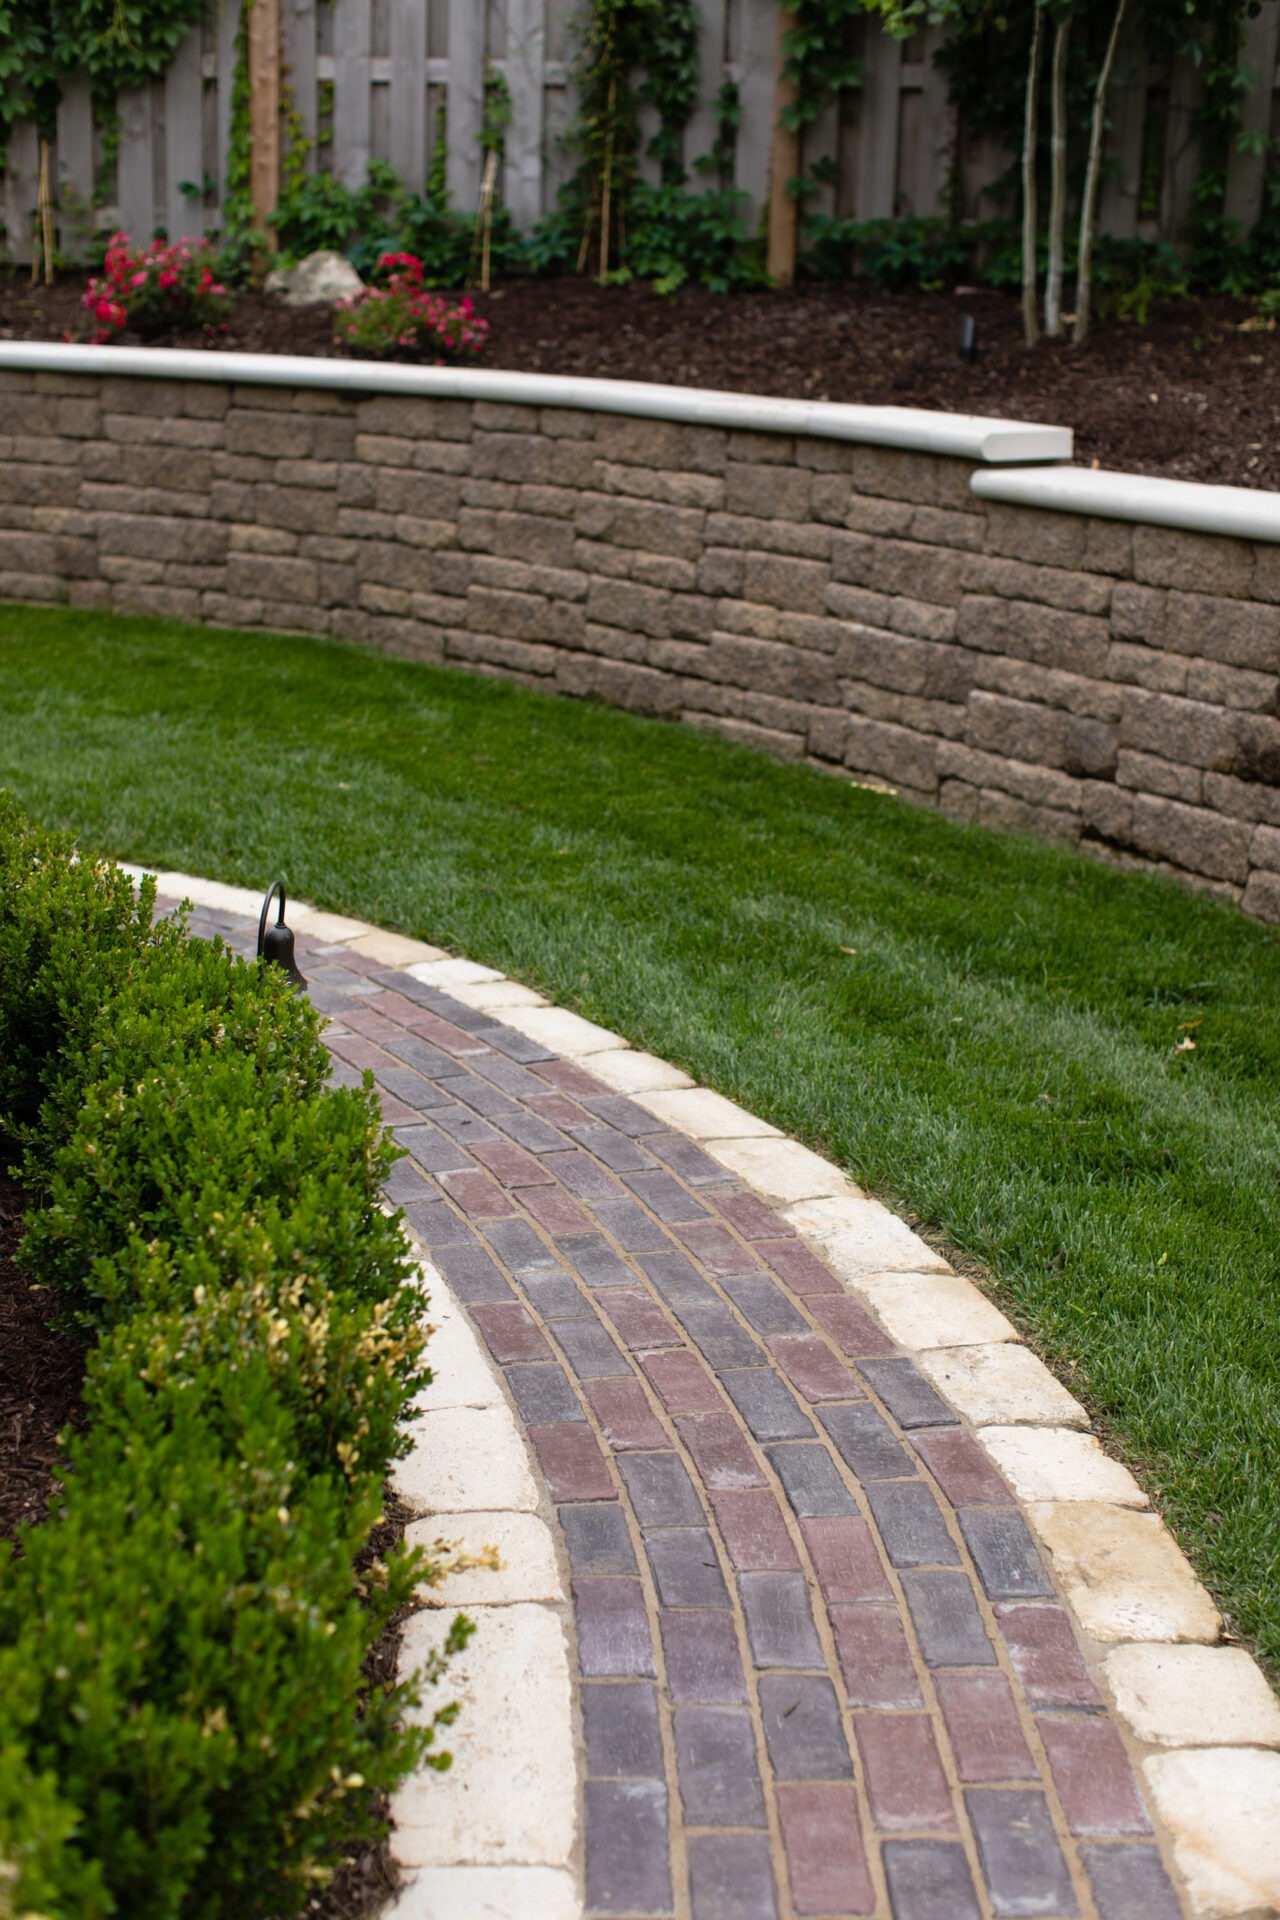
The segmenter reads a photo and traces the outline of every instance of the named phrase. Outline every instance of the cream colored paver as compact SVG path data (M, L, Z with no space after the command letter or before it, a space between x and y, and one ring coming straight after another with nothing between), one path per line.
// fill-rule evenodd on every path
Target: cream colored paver
M454 992L460 987L482 983L496 983L506 979L500 972L471 961L454 957L446 957L433 961L412 964L405 970L422 984L438 987L441 991Z
M1148 1507L1149 1499L1127 1468L1106 1454L1093 1434L1065 1428L1022 1426L988 1426L977 1431L979 1440L1020 1499L1031 1502L1089 1501L1138 1508Z
M384 1920L581 1920L582 1905L572 1873L539 1867L439 1867L406 1873L404 1887L393 1905L384 1910Z
M569 1011L553 1007L515 1007L508 1008L503 1023L552 1052L574 1060L601 1052L626 1048L628 1043L618 1035Z
M950 1265L883 1204L867 1197L847 1180L842 1189L828 1188L826 1197L805 1199L784 1209L786 1218L796 1231L817 1241L836 1270L848 1277L891 1271L914 1272L951 1272Z
M1106 1656L1105 1675L1118 1710L1138 1739L1151 1744L1178 1747L1254 1746L1280 1748L1280 1703L1253 1658L1241 1648L1147 1642L1117 1646Z
M397 933L378 931L365 934L349 942L349 950L381 962L388 967L404 969L413 964L435 961L447 957L444 949Z
M923 1349L998 1342L1016 1339L1016 1331L1002 1313L968 1280L952 1273L873 1273L856 1279L852 1286L877 1315L892 1338L908 1349Z
M1082 1630L1101 1641L1217 1641L1222 1622L1219 1613L1162 1521L1156 1515L1098 1503L1032 1503L1027 1514L1048 1552Z
M501 1011L504 1016L509 1008L520 1006L545 1006L549 1004L545 997L532 988L504 977L491 982L452 984L448 990L451 997L472 1008L483 1011Z
M154 873L159 893L166 897L191 900L192 905L211 910L251 916L256 920L261 910L263 894L247 889L170 871L157 871L153 868L118 863L136 882L147 873ZM362 925L361 931L369 930Z
M544 1605L475 1607L476 1633L412 1719L425 1719L448 1700L459 1700L463 1711L446 1736L454 1765L443 1775L428 1771L413 1777L392 1798L393 1852L407 1866L516 1865L569 1866L574 1845L579 1781L572 1737L572 1702L566 1629L557 1610ZM425 1611L411 1617L403 1630L401 1671L413 1672L445 1639L453 1613Z
M371 928L365 923L289 900L285 919L295 932L323 943L348 944L372 932L376 933L381 930Z
M409 1544L430 1548L438 1538L474 1557L495 1548L501 1565L496 1568L482 1566L450 1575L439 1584L421 1590L428 1605L470 1609L481 1605L508 1605L518 1602L564 1600L566 1596L550 1528L542 1518L533 1513L492 1511L433 1517L411 1523L405 1530Z
M1015 1342L921 1351L917 1357L918 1365L937 1389L948 1398L958 1411L977 1426L1033 1425L1087 1427L1087 1412L1030 1350Z
M693 1087L680 1090L659 1090L635 1094L636 1102L666 1125L697 1141L766 1137L782 1138L777 1128L749 1113L732 1101L707 1088Z
M692 1088L695 1084L688 1074L648 1053L636 1049L603 1053L592 1058L591 1071L599 1079L618 1092L630 1095L662 1089Z
M1229 1747L1164 1753L1149 1757L1142 1766L1157 1810L1173 1834L1176 1864L1185 1878L1192 1911L1203 1920L1229 1920L1229 1916L1260 1915L1280 1905L1280 1754Z
M443 1514L504 1509L534 1512L540 1503L523 1442L508 1407L504 1406L454 1407L423 1413L411 1425L415 1451L394 1466L393 1486L400 1496L426 1514Z
M429 1315L433 1328L428 1348L428 1360L434 1377L431 1382L413 1402L415 1413L426 1413L448 1408L505 1408L506 1400L487 1355L472 1329L440 1289L433 1294Z
M782 1202L808 1201L819 1196L856 1195L858 1190L829 1162L794 1140L779 1137L754 1139L713 1139L702 1142L706 1149L717 1161L768 1198Z

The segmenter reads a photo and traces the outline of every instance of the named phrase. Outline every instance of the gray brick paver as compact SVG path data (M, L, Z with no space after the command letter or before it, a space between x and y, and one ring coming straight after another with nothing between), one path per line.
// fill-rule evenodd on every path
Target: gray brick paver
M299 953L334 1024L335 1084L371 1065L407 1154L387 1186L491 1346L552 1488L571 1571L587 1775L584 1812L589 1915L791 1920L808 1913L913 1920L1096 1913L1098 1920L1175 1920L1179 1912L1127 1758L1097 1695L1051 1581L1007 1487L952 1410L781 1216L704 1152L589 1073L443 992L360 955L300 940ZM247 944L253 936L233 915L197 917Z

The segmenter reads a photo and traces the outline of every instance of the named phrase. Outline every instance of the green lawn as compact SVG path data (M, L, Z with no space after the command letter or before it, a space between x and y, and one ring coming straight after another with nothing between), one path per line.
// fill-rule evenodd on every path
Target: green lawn
M0 608L0 777L43 822L72 827L96 850L259 887L281 873L298 896L445 944L516 974L657 1052L835 1157L859 1179L992 1270L1004 1303L1117 1437L1240 1632L1280 1668L1280 940L1233 911L1036 844L962 827L807 769L785 767L695 732L317 642L196 630L150 620Z

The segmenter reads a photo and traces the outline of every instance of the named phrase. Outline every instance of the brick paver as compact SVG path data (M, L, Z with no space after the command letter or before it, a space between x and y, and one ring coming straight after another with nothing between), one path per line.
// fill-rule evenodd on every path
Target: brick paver
M586 1900L590 1920L825 1920L1172 1919L1180 1913L1124 1743L1093 1686L1066 1613L1011 1492L952 1410L789 1225L700 1149L568 1062L418 980L346 951L298 942L313 1000L327 1015L336 1082L374 1072L386 1117L407 1153L387 1189L467 1310L506 1381L557 1510L571 1574L581 1688ZM193 924L243 945L244 922L201 911Z

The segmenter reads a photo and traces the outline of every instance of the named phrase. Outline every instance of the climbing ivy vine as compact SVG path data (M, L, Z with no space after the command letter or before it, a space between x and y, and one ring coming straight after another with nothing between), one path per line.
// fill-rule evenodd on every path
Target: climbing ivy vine
M18 117L33 116L43 133L51 133L62 83L79 70L87 72L96 103L113 109L117 92L164 75L188 30L201 16L204 0L0 0L0 125L7 129Z

